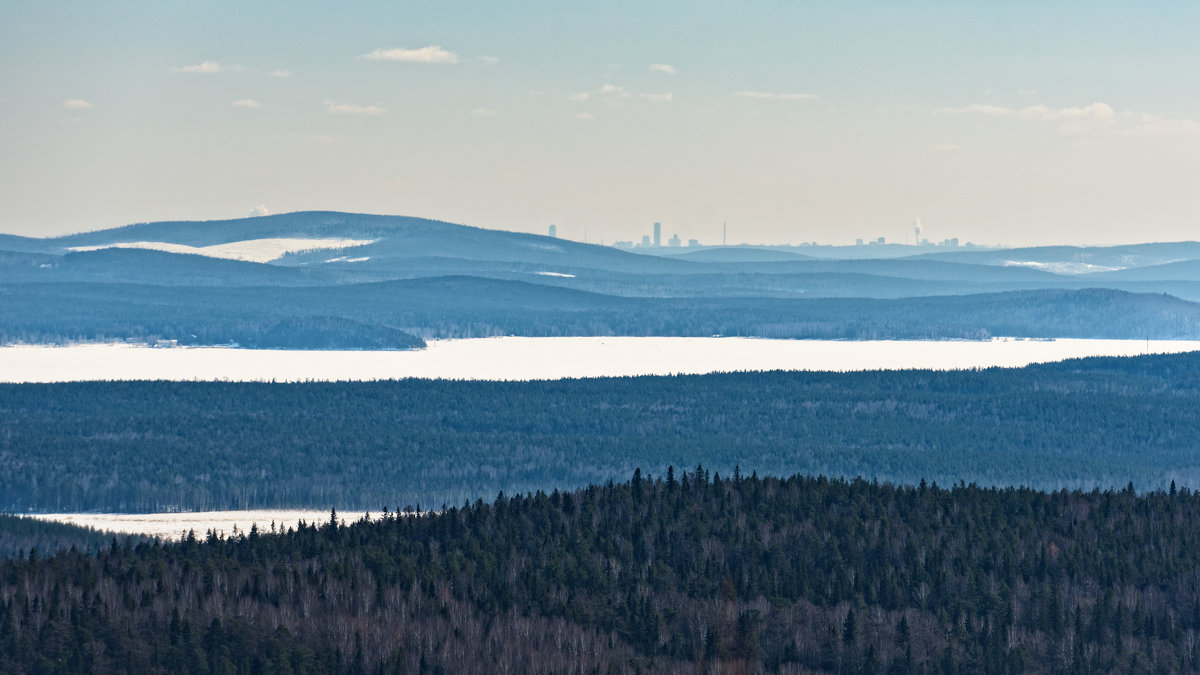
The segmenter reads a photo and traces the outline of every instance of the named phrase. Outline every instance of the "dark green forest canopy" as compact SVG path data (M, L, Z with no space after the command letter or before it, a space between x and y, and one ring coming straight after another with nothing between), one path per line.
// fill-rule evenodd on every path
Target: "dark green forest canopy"
M266 348L327 348L360 349L409 348L422 345L417 337L454 338L506 335L539 336L693 336L732 335L796 339L985 339L996 335L1047 338L1193 339L1200 335L1200 304L1167 295L1092 288L1072 290L1048 289L960 295L882 299L846 297L791 299L764 297L623 297L532 283L466 276L448 276L328 287L179 287L91 282L0 285L0 343L51 343L112 339L175 339L193 345L236 343Z
M0 385L0 508L11 511L158 510L267 507L378 508L384 504L438 506L514 491L575 487L627 475L637 466L660 474L668 466L700 462L724 473L739 465L747 471L875 478L904 485L928 481L1060 488L1122 487L1132 480L1139 489L1165 488L1169 483L1200 488L1200 352L1180 355L1084 359L1022 368L958 372L752 373L525 382L397 381L350 383L193 383L145 382Z
M1185 489L1136 494L1132 489L1083 493L922 485L914 488L806 477L781 479L697 469L650 476L637 471L630 482L506 497L430 514L385 515L373 521L306 526L277 536L258 528L231 538L204 536L173 544L115 545L94 557L76 552L0 563L0 672L109 672L728 672L997 673L1194 672L1200 665L1200 495Z
M115 534L77 525L42 520L31 517L0 514L0 559L17 556L23 557L31 552L44 555L73 548L83 552L96 552L101 548L107 546L112 540ZM133 539L139 541L145 538L138 536ZM122 539L128 535L121 534Z

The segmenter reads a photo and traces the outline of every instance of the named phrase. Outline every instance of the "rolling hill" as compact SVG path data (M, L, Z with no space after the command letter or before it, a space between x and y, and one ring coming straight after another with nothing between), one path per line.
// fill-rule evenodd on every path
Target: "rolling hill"
M845 246L827 260L790 249L743 247L653 250L651 255L537 235L485 229L421 218L327 212L305 212L230 220L145 223L48 239L0 237L0 337L5 341L61 342L79 339L177 339L186 344L283 345L311 340L310 347L391 348L420 345L418 338L487 335L753 335L777 337L888 338L955 338L1003 335L1038 337L1200 337L1192 301L1200 301L1200 244L1190 242L1098 248L1054 247L1000 250L962 249L932 252L907 246L914 255L849 258Z

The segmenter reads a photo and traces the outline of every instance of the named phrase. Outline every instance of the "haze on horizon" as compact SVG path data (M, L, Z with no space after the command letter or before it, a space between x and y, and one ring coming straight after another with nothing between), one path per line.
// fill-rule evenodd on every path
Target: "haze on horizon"
M458 2L340 6L318 3L4 2L0 11L0 233L49 236L147 221L231 218L264 211L333 210L422 216L483 227L542 233L553 223L565 239L637 240L660 220L665 234L720 244L722 221L729 221L730 243L848 243L880 236L902 244L919 218L925 237L1007 245L1102 244L1193 239L1200 197L1200 104L1188 85L1200 65L1200 45L1194 38L1200 6L1186 2L800 3L508 3Z

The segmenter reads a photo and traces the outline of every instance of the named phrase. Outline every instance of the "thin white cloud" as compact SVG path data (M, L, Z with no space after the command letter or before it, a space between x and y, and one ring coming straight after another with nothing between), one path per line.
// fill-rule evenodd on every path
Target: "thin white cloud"
M249 217L260 217L270 215L270 211L263 205L257 205L251 209L249 213Z
M955 114L966 114L975 113L987 115L998 116L1016 115L1019 112L1015 109L989 104L972 104L967 106L955 107L947 107L939 108L936 112Z
M497 114L493 111L484 107L479 107L471 111L471 114L478 117L492 117Z
M660 63L656 64L652 64L649 68L649 72L670 75L674 75L678 72L676 68L669 64L663 64Z
M981 104L940 109L936 112L955 114L970 114L1018 119L1027 121L1056 123L1058 132L1072 136L1095 136L1103 134L1142 137L1189 137L1200 138L1200 119L1171 117L1150 113L1141 113L1130 111L1117 112L1107 103L1097 102L1089 105L1058 108L1041 105L1018 108Z
M272 77L283 78L292 77L292 72L285 70L280 69L276 69L269 72L268 75Z
M1139 114L1129 113L1131 126L1122 132L1127 135L1138 136L1165 137L1177 137L1181 136L1200 137L1200 120L1188 118L1172 118L1149 114Z
M330 136L323 134L310 134L292 133L289 138L315 143L325 144L332 142L334 139Z
M611 83L607 83L594 92L580 92L568 96L567 100L574 103L581 103L591 100L594 95L600 97L600 101L609 107L621 107L625 105L625 100L635 97L633 93L625 88ZM668 91L663 93L647 93L637 94L635 98L654 103L668 103L673 101L673 93Z
M199 74L212 74L224 72L231 70L237 70L241 68L237 67L226 67L215 61L204 61L198 64L170 68L172 72Z
M622 87L610 83L605 85L599 90L601 94L617 98L628 98L630 95L629 91Z
M350 103L341 103L329 100L324 101L327 112L331 114L363 116L375 116L384 114L388 111L380 106L372 105L361 105Z
M1077 106L1066 108L1053 108L1043 105L1028 106L1023 108L1014 108L989 104L974 104L966 106L942 108L941 112L953 114L971 114L998 117L1008 117L1031 121L1045 121L1058 123L1060 131L1067 134L1078 135L1092 134L1114 129L1119 125L1118 116L1112 107L1106 103L1098 102L1085 106Z
M767 100L794 101L820 101L821 97L817 95L808 93L779 93L744 90L736 93L733 95L744 98Z
M493 65L500 62L500 58L495 56L483 56L478 59L482 62L489 65Z
M964 148L960 145L952 143L942 143L931 146L931 149L941 152L958 152Z
M262 103L254 99L240 99L242 100L237 100L232 103L232 107L255 109L265 107Z
M1094 103L1088 106L1067 108L1054 110L1041 106L1033 106L1038 112L1034 114L1047 119L1058 121L1060 131L1070 134L1088 134L1112 129L1118 125L1117 115L1111 106L1105 103Z
M436 44L420 48L414 49L399 48L377 49L363 56L366 60L429 64L452 64L458 62L459 56L454 52L444 49Z
M638 95L641 99L656 103L665 103L673 101L673 92L665 92L667 93L649 94L640 94Z
M590 121L594 119L594 115L586 112L576 114L577 119Z
M93 104L88 101L81 99L69 99L63 102L63 108L70 110L85 110L94 108Z

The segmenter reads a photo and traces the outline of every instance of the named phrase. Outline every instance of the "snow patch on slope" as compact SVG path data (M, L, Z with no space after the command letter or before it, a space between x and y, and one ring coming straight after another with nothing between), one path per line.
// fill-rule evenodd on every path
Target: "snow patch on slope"
M525 243L524 246L528 248L559 253L563 253L564 249L557 245L547 244Z
M1070 262L1066 261L1056 262L1016 261L1009 260L1003 262L1003 266L1016 266L1033 268L1057 274L1064 274L1075 275L1102 272L1116 271L1124 268L1109 266L1097 265L1080 262Z
M264 263L275 260L286 254L329 249L342 249L360 246L372 243L377 240L344 239L266 238L226 243L200 247L164 242L124 242L92 246L70 247L71 251L91 251L110 248L126 248L149 249L173 253L192 254L218 258Z

